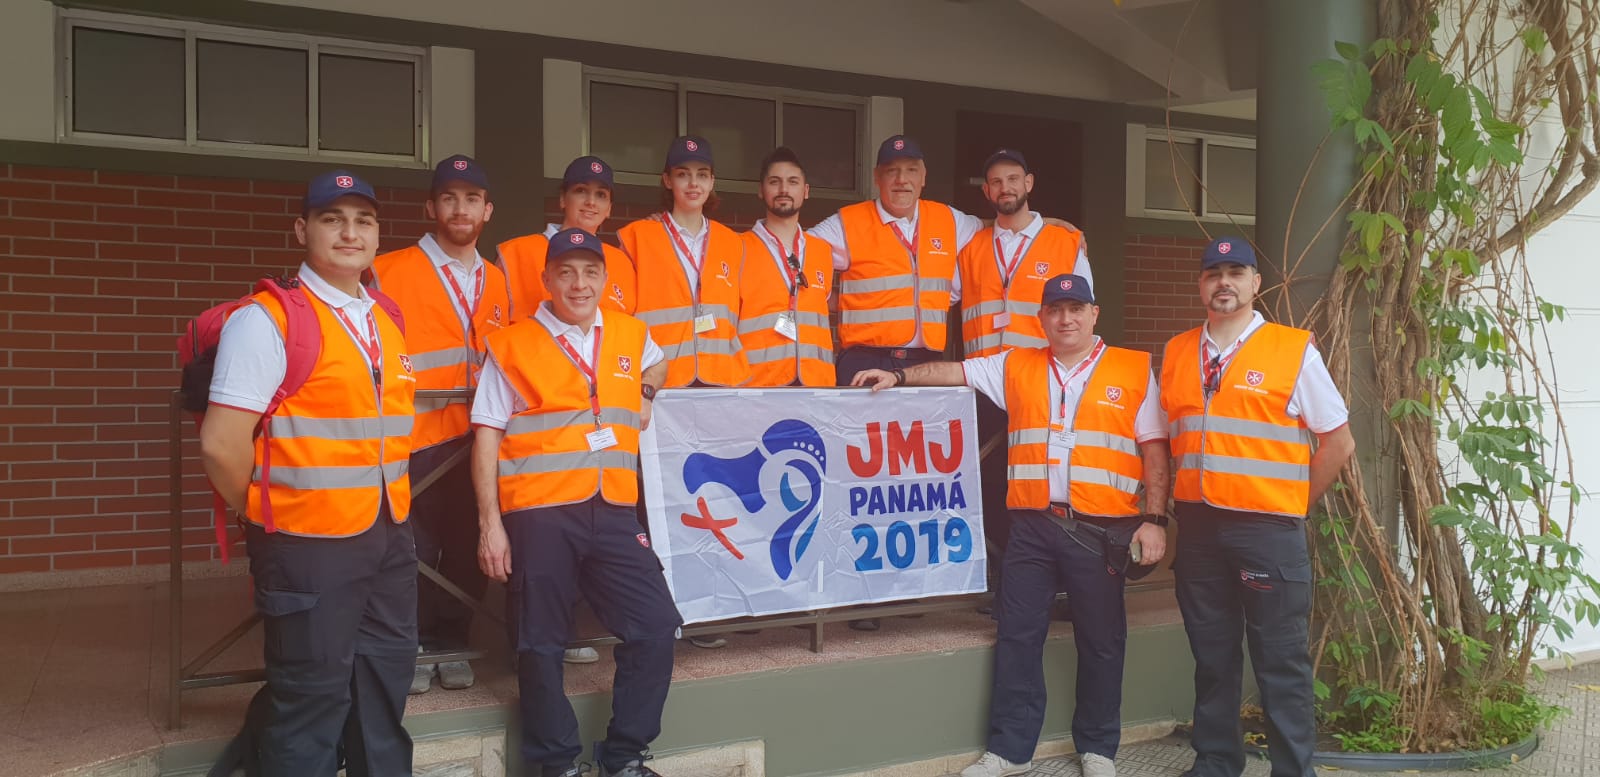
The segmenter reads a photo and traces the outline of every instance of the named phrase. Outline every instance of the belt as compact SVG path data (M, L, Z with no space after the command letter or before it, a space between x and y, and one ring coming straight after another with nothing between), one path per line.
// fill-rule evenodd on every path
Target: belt
M852 346L845 351L858 351L880 355L899 360L905 360L916 358L926 361L932 361L941 358L941 353L930 349L905 347L895 348L864 346Z

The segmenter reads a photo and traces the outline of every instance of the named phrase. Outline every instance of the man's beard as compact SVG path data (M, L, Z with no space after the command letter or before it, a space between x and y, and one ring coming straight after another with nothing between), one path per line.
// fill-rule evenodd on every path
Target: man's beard
M791 200L786 204L768 204L768 210L771 215L781 218L787 218L795 215L800 212L800 207Z
M1223 314L1233 313L1248 304L1240 295L1234 294L1235 295L1224 297L1218 297L1214 295L1209 302L1208 306L1210 310Z
M1025 192L1009 202L1002 200L992 204L1000 215L1008 216L1013 215L1019 212L1027 206L1028 196Z

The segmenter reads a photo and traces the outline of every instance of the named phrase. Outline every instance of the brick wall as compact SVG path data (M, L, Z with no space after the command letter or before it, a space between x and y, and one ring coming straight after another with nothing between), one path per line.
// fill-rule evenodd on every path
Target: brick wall
M1199 259L1207 241L1201 239L1133 234L1127 237L1124 248L1126 347L1153 352L1158 366L1167 339L1197 325L1204 317L1197 290Z
M0 573L70 570L168 561L168 398L178 379L175 339L184 321L213 303L245 294L256 278L293 269L303 258L291 232L304 184L0 165L0 448ZM208 492L198 460L193 424L184 421L185 559L201 560L212 557ZM423 234L422 192L379 188L386 210L381 222L384 250L402 247Z

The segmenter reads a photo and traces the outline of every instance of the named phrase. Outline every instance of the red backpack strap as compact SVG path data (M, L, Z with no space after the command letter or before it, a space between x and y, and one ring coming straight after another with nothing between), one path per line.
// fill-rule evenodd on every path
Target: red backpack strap
M377 305L385 311L401 332L405 334L405 323L403 314L397 302L374 286L368 288L367 292Z
M285 313L286 327L284 341L286 364L284 379L263 414L260 428L263 440L261 478L263 484L270 484L270 422L276 410L286 398L300 389L309 377L319 359L322 342L321 325L308 297L297 280L284 278L266 278L257 283L256 291L269 293L277 300ZM262 513L263 527L268 533L276 531L268 486L262 488Z

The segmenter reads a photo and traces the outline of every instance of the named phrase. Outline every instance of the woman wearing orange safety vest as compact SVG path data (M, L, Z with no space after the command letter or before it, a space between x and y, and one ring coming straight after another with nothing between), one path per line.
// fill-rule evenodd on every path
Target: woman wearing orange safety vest
M666 387L673 388L692 385L739 386L749 382L749 365L739 339L740 281L745 259L745 244L736 233L708 217L716 204L711 146L703 137L687 136L673 140L662 176L665 213L634 222L619 230L618 239L635 266L638 287L637 316L649 325L652 337L663 348L667 362Z
M1316 741L1312 668L1307 646L1312 583L1304 520L1354 451L1346 406L1306 331L1268 323L1251 308L1262 283L1254 250L1245 239L1218 238L1203 253L1199 287L1208 314L1205 325L1176 336L1166 346L1161 373L1161 401L1171 423L1176 517L1181 525L1176 548L1176 592L1196 664L1194 775L1237 775L1246 759L1236 731L1242 679L1241 639L1247 639L1268 725L1268 749L1274 775L1312 775L1311 759Z
M588 764L579 764L578 724L563 688L563 656L572 628L572 606L581 587L602 624L623 641L614 652L617 666L612 719L596 756L605 777L660 777L643 764L649 743L658 735L672 672L674 635L681 622L658 561L635 517L640 430L649 424L651 402L667 371L663 355L640 320L614 311L600 311L598 301L607 273L601 240L579 229L553 234L543 276L548 296L531 318L488 337L489 355L472 409L475 432L473 469L480 507L479 561L485 574L507 583L519 677L522 756L529 774L576 776L588 772Z
M1008 504L1013 518L996 608L999 619L987 748L980 760L962 772L963 777L1000 777L1028 772L1042 727L1045 708L1043 646L1059 581L1063 581L1073 605L1078 662L1072 732L1084 775L1113 775L1121 728L1120 705L1127 627L1123 596L1124 580L1146 575L1165 553L1164 513L1168 480L1166 430L1147 353L1106 346L1092 331L1099 313L1086 278L1058 274L1043 285L1037 318L1047 346L1012 350L960 362L932 362L896 371L864 370L853 382L879 390L897 385L968 385L988 396L1008 414L1010 445Z
M410 359L419 389L466 392L474 388L485 349L484 337L510 323L510 307L501 270L478 255L477 242L493 212L487 175L474 158L456 154L437 164L425 209L435 228L413 245L378 257L372 269L376 285L390 295L405 313ZM413 517L418 558L474 599L482 598L488 583L476 565L476 533L467 517L477 513L466 458L470 395L441 398L417 398L410 473L420 484L437 470L448 465L414 500ZM473 609L425 577L418 580L418 633L423 652L456 651L468 648ZM427 692L436 673L441 687L453 690L469 688L476 680L467 661L419 664L412 679L411 694Z
M543 233L518 237L501 243L497 248L511 302L512 314L517 320L531 316L545 298L542 275L549 237L561 229L577 228L598 236L612 211L614 188L614 173L609 164L597 156L583 156L572 161L565 170L559 194L559 202L563 215L561 224L548 224ZM605 249L608 272L608 283L602 294L603 309L631 314L635 313L636 299L634 268L620 249L608 244Z
M831 248L825 241L805 234L798 223L799 212L810 192L802 166L792 150L780 146L761 163L760 194L766 206L766 216L744 235L747 261L742 275L740 336L750 364L752 387L791 386L835 386L833 338L829 320L828 301L832 288Z
M411 774L412 742L401 722L416 659L417 570L410 510L409 461L416 381L399 322L360 283L375 257L380 235L373 187L346 171L333 171L311 181L294 232L307 253L298 275L298 289L317 320L320 347L306 381L264 417L289 372L289 317L273 296L263 293L231 314L222 328L201 436L201 453L207 474L218 495L245 520L255 605L264 625L264 724L247 724L249 768L269 777L335 774L343 754L351 774Z

